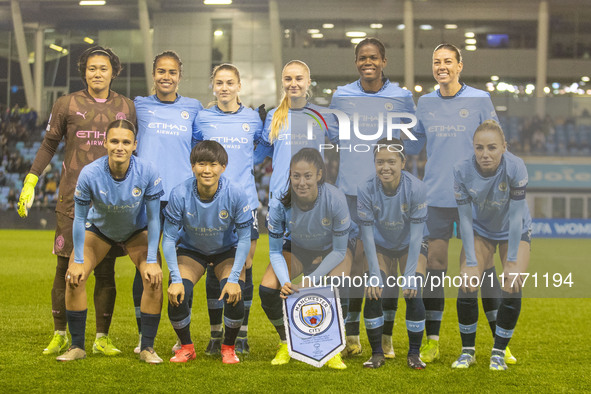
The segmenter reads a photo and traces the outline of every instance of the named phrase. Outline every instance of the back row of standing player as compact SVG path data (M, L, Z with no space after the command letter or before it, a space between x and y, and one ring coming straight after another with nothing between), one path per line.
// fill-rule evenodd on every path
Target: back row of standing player
M156 95L135 99L138 118L138 154L156 162L163 179L164 195L161 201L163 209L173 187L191 175L191 166L188 159L192 144L198 139L214 139L223 144L230 156L226 175L248 193L249 206L255 210L258 205L251 163L269 154L273 156L273 171L270 188L270 208L272 212L286 191L289 174L289 159L295 152L294 146L303 139L293 137L295 130L305 130L308 117L303 113L316 108L306 100L311 82L309 68L299 61L287 63L282 76L285 96L278 108L269 113L263 131L263 123L256 112L242 106L238 98L240 76L236 67L225 65L214 70L212 81L216 105L204 111L198 101L181 97L176 93L182 70L181 61L174 52L165 52L155 59L153 72ZM458 216L453 191L453 166L455 159L467 156L472 150L472 135L477 126L487 119L496 119L489 95L458 82L462 66L460 51L451 45L442 45L433 52L433 73L441 89L420 99L417 111L419 122L413 133L421 140L405 149L417 154L426 138L428 159L425 178L429 217L427 224L429 231L428 273L432 276L447 268L447 244ZM331 106L351 115L356 112L360 114L359 129L376 132L380 112L415 112L411 94L385 78L382 71L386 65L385 49L379 40L366 39L355 48L355 62L360 75L360 80L336 90ZM374 173L372 153L362 154L341 149L338 186L345 193L352 218L359 224L356 201L358 182ZM383 320L378 319L375 305L368 313L366 304L366 323L382 322L384 337L382 343L370 338L374 354L392 356L391 331L396 309L395 294L383 300ZM435 288L442 293L426 296L428 345L436 349L429 358L429 347L422 357L430 362L438 356L437 338L443 305L442 288ZM222 305L218 300L220 292L217 280L208 280L208 303L213 336L207 350L214 354L220 348ZM360 353L358 325L362 299L358 296L352 296L347 320L348 354ZM244 293L245 308L252 301L252 258L258 234L253 224ZM408 330L412 341L408 364L414 367L424 367L417 355L423 328L419 326ZM99 48L89 52L87 59L102 59L113 66L114 56L110 51ZM248 353L247 325L242 322L236 348ZM491 306L486 312L493 328L499 300L495 292L493 297L486 298ZM424 309L418 306L407 309L407 320L417 322L424 320ZM99 103L92 94L96 90L86 68L85 80L88 84L88 93ZM409 245L407 238L398 245L389 245L391 251L402 251ZM140 286L134 285L134 298L139 317ZM337 142L336 127L324 128L333 143ZM383 357L371 358L367 366L375 367L383 364ZM390 256L394 263L400 259L402 272L407 254ZM322 133L316 133L317 141L305 141L317 148L324 138ZM357 246L354 258L357 263L363 260L362 247ZM460 327L469 326L468 334L475 334L475 324L462 324L465 319L460 318ZM464 348L469 355L472 349L469 339L464 343L464 328L462 332ZM116 95L109 91L110 79L106 78L106 100ZM427 215L420 215L414 218L419 223ZM109 340L106 350L116 349ZM58 342L58 351L67 346ZM56 335L63 335L56 324ZM361 270L364 264L352 264ZM63 109L56 116L64 117ZM353 139L351 145L361 142Z

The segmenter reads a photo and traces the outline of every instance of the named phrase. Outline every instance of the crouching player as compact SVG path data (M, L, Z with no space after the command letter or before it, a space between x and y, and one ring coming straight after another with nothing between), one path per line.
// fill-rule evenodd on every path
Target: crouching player
M244 318L244 303L242 297L244 289L244 275L242 271L250 249L251 224L253 219L246 194L239 187L232 184L222 175L226 168L228 161L228 154L218 142L207 140L199 143L192 149L190 160L195 178L188 179L174 188L171 192L168 205L164 211L163 253L170 271L171 283L168 289L169 308L168 312L171 323L181 342L181 347L169 361L183 363L196 358L190 332L191 309L189 303L192 298L193 288L205 272L209 263L213 264L216 277L220 281L221 295L219 299L224 301L224 313L225 331L221 351L223 364L235 364L240 362L235 353L235 342ZM180 240L178 247L175 252L175 244Z
M494 264L494 255L498 245L500 258L503 266L502 299L497 315L495 337L490 363L490 370L506 370L507 366L504 359L506 348L515 328L521 309L521 273L525 273L529 264L531 235L531 219L525 197L525 192L528 180L527 171L523 160L506 151L506 144L503 132L497 122L490 120L484 122L476 129L473 142L474 155L468 159L458 162L454 168L455 192L462 230L462 238L465 255L461 260L461 276L467 278L459 292L457 305L458 317L462 342L462 352L458 359L452 364L452 368L466 368L475 363L475 339L478 314L477 296L479 281L491 281L489 277L483 275L484 268Z
M418 356L425 323L425 310L421 294L421 289L426 269L427 247L423 240L427 215L426 191L423 183L403 169L405 164L405 157L402 151L402 142L397 139L383 139L378 142L374 152L375 175L359 186L357 206L361 230L361 238L365 248L366 264L369 268L370 284L381 284L386 286L382 293L381 286L367 287L364 311L365 326L372 349L372 356L363 366L367 368L378 368L384 364L384 349L388 358L394 358L390 335L382 340L382 329L384 322L382 307L382 298L390 297L397 301L398 291L396 284L386 282L386 278L393 279L397 274L398 266L405 279L400 281L407 306L406 311L406 321L409 340L409 351L407 357L407 365L414 369L424 369L425 365ZM387 349L383 348L382 343L389 345Z
M107 150L107 155L82 168L74 194L75 206L75 216L73 226L74 251L66 275L66 310L68 325L72 339L72 345L67 352L57 358L60 362L86 358L84 347L87 311L86 284L88 277L115 244L122 243L141 274L144 284L141 307L142 338L140 360L154 364L163 362L154 351L153 346L159 323L162 304L162 270L157 261L157 252L159 236L159 198L163 193L161 181L154 166L131 155L137 146L135 126L127 120L116 120L107 127L104 145Z
M281 342L276 357L271 361L272 365L280 365L288 363L290 359L283 320L282 302L281 298L293 294L296 288L290 281L303 273L310 278L313 283L319 283L325 275L345 276L350 274L354 245L349 239L351 222L345 197L343 193L333 186L324 183L325 175L324 162L319 152L312 148L303 148L292 157L290 164L290 174L288 190L280 203L271 206L268 216L269 242L271 263L263 276L259 290L262 308L278 332ZM339 353L327 362L328 367L335 369L347 369ZM284 240L285 234L290 234L291 240Z

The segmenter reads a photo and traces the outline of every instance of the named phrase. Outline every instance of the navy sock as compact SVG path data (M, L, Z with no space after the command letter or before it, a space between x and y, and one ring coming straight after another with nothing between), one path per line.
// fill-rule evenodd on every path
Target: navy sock
M67 321L72 340L72 345L80 348L84 350L85 348L85 331L87 315L87 309L81 311L74 311L66 310Z
M494 346L495 349L504 350L507 346L512 336L520 314L522 299L521 300L522 295L521 291L514 294L503 291L502 294L502 301L499 309Z
M155 337L157 333L160 320L162 314L150 314L141 312L141 330L142 334L141 343L141 351L149 347L154 348L154 343Z
M381 271L382 279L385 286L383 291L382 300L382 306L384 319L383 334L388 336L392 336L393 328L398 305L398 299L399 289L396 284L392 287L387 286L386 276L385 272Z
M419 354L422 339L425 326L425 309L422 298L422 288L417 285L417 295L413 298L405 298L406 306L406 318L407 332L409 339L409 354ZM416 276L421 278L417 280L417 284L423 283L424 279L422 274L417 273Z
M372 300L366 298L364 310L364 320L368 338L372 349L372 354L383 354L382 343L382 335L384 320L382 312L382 299Z
M346 319L348 315L349 305L349 288L344 286L338 288L339 292L339 296L341 308L342 317L346 324Z
M187 279L183 279L183 283L185 292L185 296L183 302L178 306L173 306L169 301L168 308L168 315L172 325L182 345L190 344L192 343L190 330L191 314L190 302L193 297L193 283Z
M445 297L442 277L446 274L447 270L437 270L427 269L427 273L430 281L426 283L423 290L423 301L426 312L426 332L427 336L439 336L441 322L445 304ZM431 289L431 282L436 275L440 279L440 285Z
M484 279L481 288L481 294L483 309L487 318L493 337L495 336L496 324L498 309L501 302L501 289L495 267L493 267L484 271Z
M345 326L346 334L348 336L358 336L360 333L359 327L360 317L363 300L363 298L349 298L349 308Z
M218 301L221 294L221 290L220 283L215 274L213 267L208 267L206 271L206 290L208 309L209 318L211 330L211 338L222 338L222 327L223 309L224 305L223 301Z
M224 300L224 326L225 330L223 342L223 345L234 346L237 337L244 318L244 301L241 299L235 306L227 302L227 296ZM223 289L227 282L227 279L222 279L219 286ZM238 281L242 291L244 291L244 281Z
M286 334L284 325L282 305L282 301L280 297L280 290L273 289L260 285L259 288L259 294L261 301L261 306L269 320L274 326L282 341L286 341Z
M247 337L248 329L248 324L250 309L252 304L253 294L253 288L252 267L245 270L245 276L244 301L244 317L242 325L239 332L238 337L243 338Z
M143 291L143 282L139 270L136 268L135 276L134 277L132 291L133 301L135 309L135 314L138 331L141 335L141 313L140 308Z
M474 347L475 345L476 332L478 319L478 302L477 298L478 294L477 291L470 293L466 292L459 288L457 303L457 311L460 333L463 347Z

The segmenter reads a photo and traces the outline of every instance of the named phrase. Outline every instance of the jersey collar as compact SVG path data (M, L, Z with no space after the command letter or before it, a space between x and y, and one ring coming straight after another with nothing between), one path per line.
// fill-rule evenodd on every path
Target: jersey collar
M378 91L374 92L364 90L361 83L361 79L358 79L357 81L357 85L359 89L363 92L367 94L376 94L381 92L385 90L390 83L389 79L388 79L385 77L382 78L383 86Z
M217 104L214 107L215 109L218 113L223 114L229 115L230 114L235 114L240 113L243 109L244 107L241 102L239 108L235 111L225 111L221 110Z
M454 95L452 96L442 96L439 89L436 90L437 94L440 98L447 99L451 99L460 96L463 92L466 89L467 85L463 83L461 83L461 87L459 91Z
M225 182L225 178L221 176L219 179L218 183L218 187L214 195L211 199L207 200L203 200L199 195L197 185L197 181L198 180L194 179L193 184L193 191L198 200L204 203L209 203L215 200L218 196L221 191L223 186Z
M104 168L106 172L111 178L112 179L117 182L121 182L125 181L128 177L134 165L135 161L135 157L133 155L130 157L130 161L129 166L126 172L124 177L122 179L118 179L114 178L110 170L108 159L106 156Z
M477 173L481 178L485 179L489 179L494 177L499 174L502 168L505 164L505 154L503 154L500 161L498 166L494 174L490 175L487 176L482 173L477 163L475 155L472 156L472 163Z
M173 104L179 101L181 97L178 93L177 93L174 101L163 101L158 98L157 94L154 94L153 97L157 102L165 104Z
M382 182L376 174L377 185L379 190L384 196L388 197L392 197L396 196L399 192L403 181L403 177L404 177L402 170L401 172L400 179L396 189L393 195L390 195L385 192L383 188L383 184Z

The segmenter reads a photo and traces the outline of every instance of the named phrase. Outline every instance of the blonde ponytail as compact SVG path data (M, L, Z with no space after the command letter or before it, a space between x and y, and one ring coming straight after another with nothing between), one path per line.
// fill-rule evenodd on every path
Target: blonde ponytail
M279 106L277 108L273 116L271 126L271 130L269 136L269 140L271 144L276 139L277 139L281 131L289 127L288 116L289 111L290 107L290 101L285 92L284 92Z

